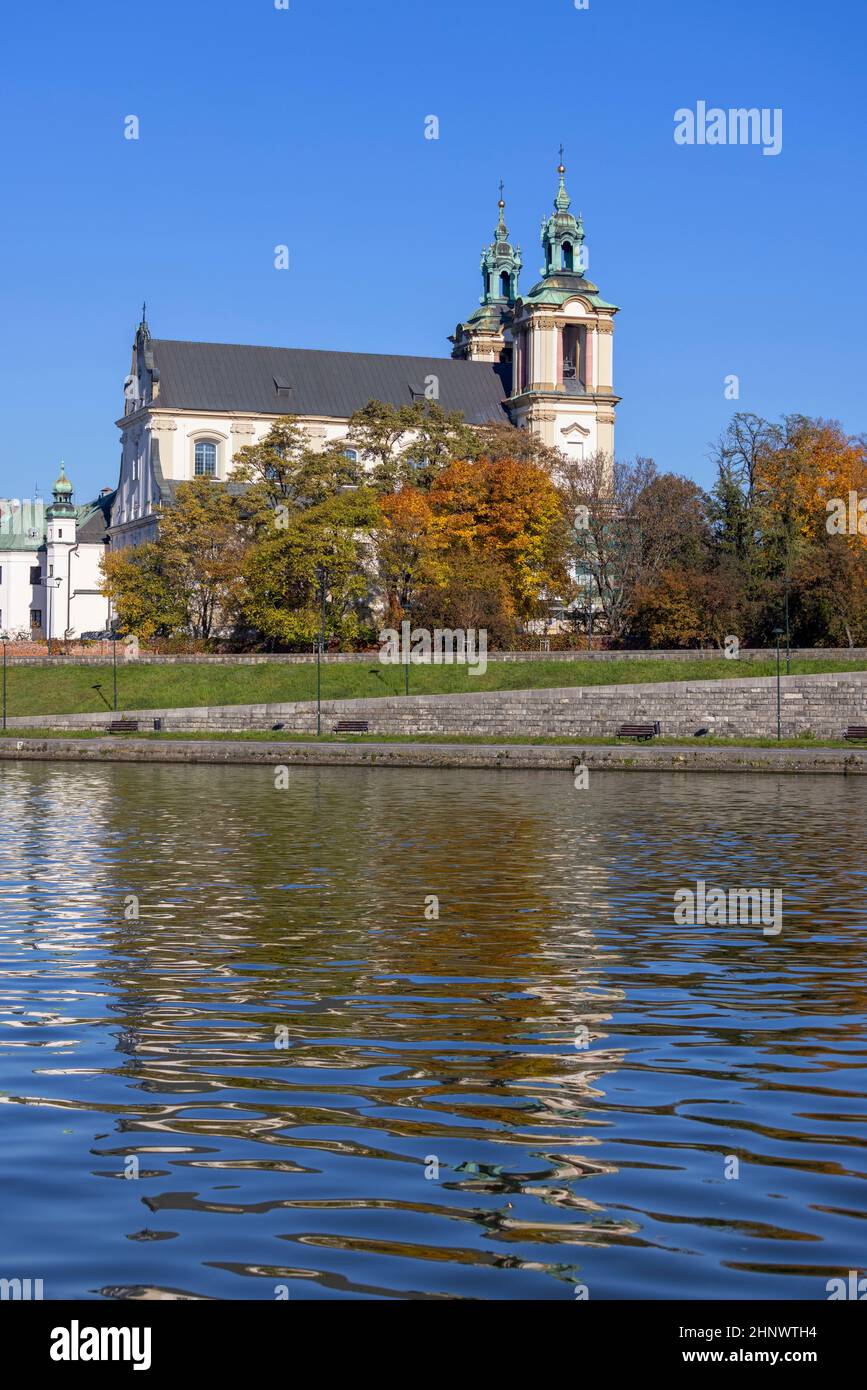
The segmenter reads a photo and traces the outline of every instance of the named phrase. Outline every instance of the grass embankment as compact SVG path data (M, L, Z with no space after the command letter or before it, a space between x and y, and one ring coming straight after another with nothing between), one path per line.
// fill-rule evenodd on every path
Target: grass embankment
M157 742L186 741L273 742L321 744L391 744L553 746L687 747L817 749L867 749L867 741L852 742L841 739L826 739L809 737L779 740L775 738L661 737L648 742L597 736L532 736L436 735L363 735L343 736L264 731L220 731L162 732L144 731L122 737ZM42 740L46 738L90 739L105 738L103 730L74 730L14 729L0 732L0 738Z
M644 661L492 662L483 676L472 676L465 666L412 666L410 673L410 694L453 694L503 690L743 678L774 675L775 661L742 663L720 659L696 661ZM299 665L220 666L184 664L158 666L123 664L118 666L118 704L120 710L310 701L316 698L316 663ZM12 662L7 671L7 713L12 717L109 711L113 695L112 666L17 667ZM404 694L404 668L380 665L374 655L368 663L322 666L322 696L325 700L379 697ZM792 661L792 675L864 670L864 663L829 660ZM94 689L101 684L103 697Z

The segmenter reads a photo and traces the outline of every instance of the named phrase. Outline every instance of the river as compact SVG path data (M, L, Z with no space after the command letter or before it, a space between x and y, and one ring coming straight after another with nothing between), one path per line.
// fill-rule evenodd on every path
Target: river
M867 786L862 778L594 773L584 789L569 774L293 768L283 789L266 767L3 764L0 776L0 1278L40 1278L47 1298L407 1299L826 1298L826 1281L865 1268L865 1152L867 1028ZM781 931L769 935L757 921L677 924L674 894L697 885L780 890Z

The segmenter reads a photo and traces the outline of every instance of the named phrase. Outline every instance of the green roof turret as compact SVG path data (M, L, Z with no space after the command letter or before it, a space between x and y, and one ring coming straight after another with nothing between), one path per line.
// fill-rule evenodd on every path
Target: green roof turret
M64 463L61 460L61 467L60 476L57 478L52 487L52 492L56 501L69 500L73 493L73 486L66 476Z

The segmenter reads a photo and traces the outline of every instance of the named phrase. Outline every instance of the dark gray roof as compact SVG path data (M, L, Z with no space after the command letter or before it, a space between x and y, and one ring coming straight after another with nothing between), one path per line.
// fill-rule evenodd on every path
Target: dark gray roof
M270 415L292 414L347 418L373 399L399 407L424 394L427 377L439 378L439 403L445 411L461 411L469 423L476 424L507 420L504 405L510 386L511 368L451 359L228 345L153 339L150 344L159 378L159 407L213 411L242 411Z
M116 490L99 497L78 509L77 541L82 542L97 543L103 540L110 524L111 510L116 494Z

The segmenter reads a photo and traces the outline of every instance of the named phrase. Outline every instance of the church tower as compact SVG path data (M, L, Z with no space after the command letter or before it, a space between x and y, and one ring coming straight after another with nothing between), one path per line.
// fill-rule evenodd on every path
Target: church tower
M513 306L512 335L514 343L513 386L508 408L515 424L529 429L545 442L573 459L589 458L598 450L613 458L615 409L619 401L613 390L613 328L617 306L603 299L586 274L589 262L582 217L572 215L561 152L559 183L553 213L542 221L543 278Z
M522 265L520 247L512 247L504 218L505 205L501 182L498 221L493 240L482 252L481 268L483 281L483 292L479 307L465 323L460 323L450 340L453 345L452 356L457 359L498 363L510 362L512 355L511 327L518 291L518 280Z
M45 591L47 612L44 616L45 633L49 638L61 640L66 634L69 601L70 557L77 540L77 510L72 501L73 487L65 474L64 466L61 461L61 471L52 488L53 501L46 510L46 558Z

